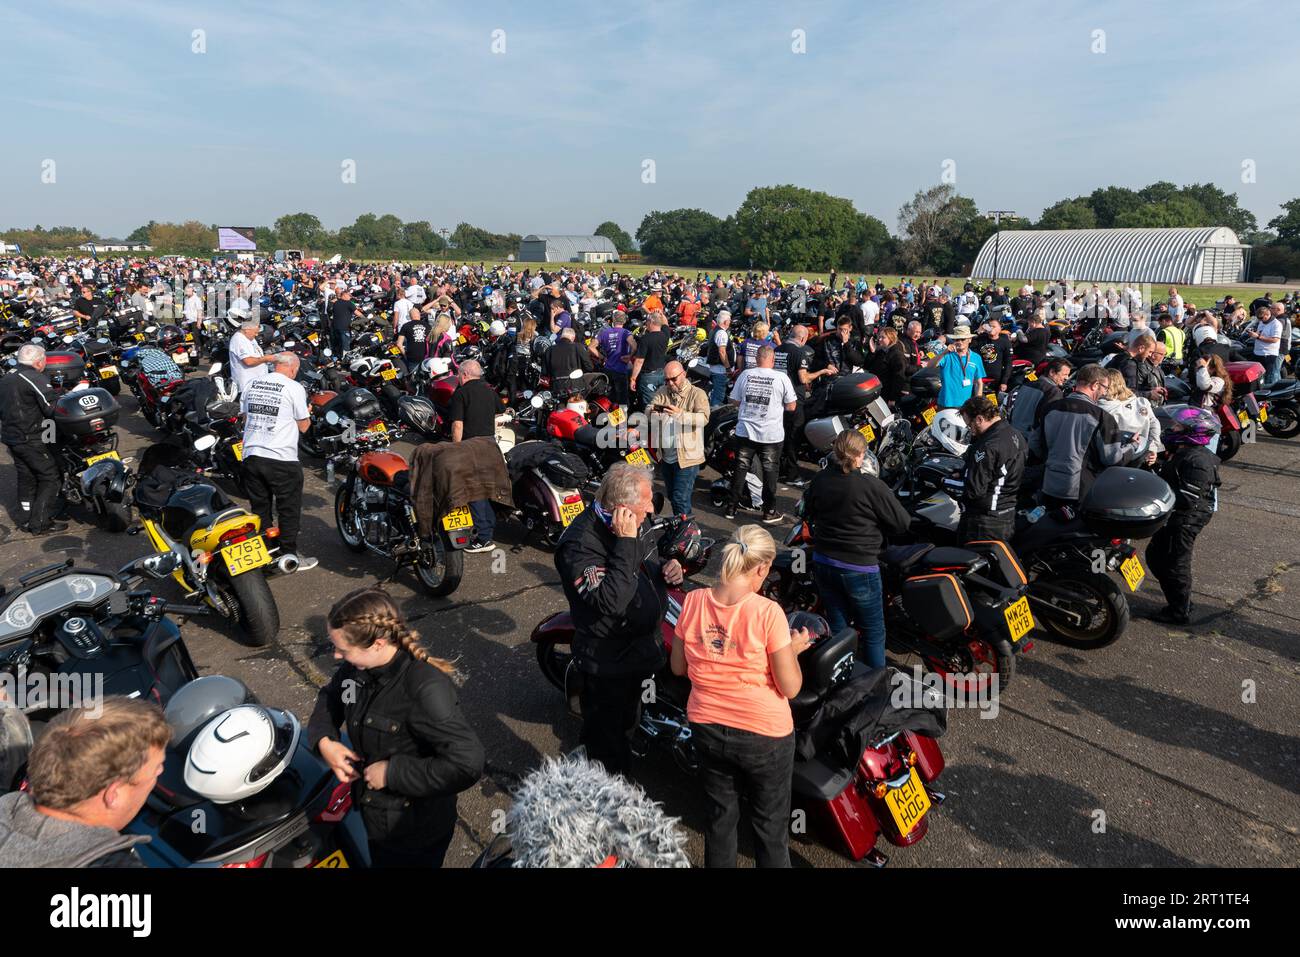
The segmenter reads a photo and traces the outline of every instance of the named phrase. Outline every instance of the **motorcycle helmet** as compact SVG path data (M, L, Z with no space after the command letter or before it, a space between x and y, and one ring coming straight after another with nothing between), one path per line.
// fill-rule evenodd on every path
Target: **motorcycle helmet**
M787 615L788 626L791 632L801 629L807 629L811 638L811 644L815 645L821 640L830 636L831 630L828 621L822 616L812 612L799 610L791 612Z
M128 475L126 468L120 461L106 459L93 464L81 475L80 484L83 497L93 500L99 498L117 504L123 503L127 497Z
M292 713L255 704L244 704L216 716L203 727L189 749L184 770L184 780L187 787L196 794L218 804L232 803L255 795L269 786L290 763L301 735L301 724Z
M491 337L496 338L504 335L506 331L506 325L500 320L495 320L488 326L488 332Z
M1165 446L1180 445L1210 445L1221 429L1217 416L1208 410L1186 405L1170 405L1158 407L1155 411L1161 425L1161 441Z
M400 421L427 437L432 437L436 434L437 426L437 417L433 403L426 398L418 396L402 396L398 401L398 411Z
M240 680L224 675L208 675L196 679L184 685L174 693L168 702L164 714L165 719L173 732L175 742L181 742L216 716L253 700L250 690Z
M712 544L711 540L704 539L698 521L679 517L670 521L660 538L657 546L660 557L667 561L675 559L685 568L702 560L706 555Z
M158 336L158 340L160 347L169 353L176 351L183 345L184 335L180 328L174 325L164 325L160 330Z
M363 375L370 375L374 373L378 364L379 360L374 357L368 356L358 356L351 361L349 365L349 371L354 374Z
M956 409L943 409L936 414L930 426L930 432L944 450L956 456L963 456L969 444L969 427Z

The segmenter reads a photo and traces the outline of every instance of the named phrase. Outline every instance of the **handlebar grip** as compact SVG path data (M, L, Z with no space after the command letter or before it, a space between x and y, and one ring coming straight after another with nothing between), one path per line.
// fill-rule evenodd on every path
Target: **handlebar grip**
M165 605L164 612L172 614L177 614L190 616L203 615L210 613L210 609L206 606L200 605L193 605L175 604L170 602Z

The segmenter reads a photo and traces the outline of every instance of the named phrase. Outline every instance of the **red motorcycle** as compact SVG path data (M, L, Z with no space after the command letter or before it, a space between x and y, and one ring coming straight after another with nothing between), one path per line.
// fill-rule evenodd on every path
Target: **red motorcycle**
M804 686L791 703L798 743L793 780L793 808L806 811L848 857L884 867L889 858L875 847L880 837L897 846L914 845L928 833L928 812L945 798L934 786L945 766L936 738L946 729L946 714L912 682L916 707L898 708L891 703L899 682L913 679L889 668L872 671L855 658L856 632L849 628L831 636L823 618L819 620L812 645L799 656ZM633 736L633 752L642 757L652 749L667 753L681 770L693 775L699 771L686 709L691 683L664 667L655 677L654 700L643 705ZM566 611L546 618L531 632L540 668L548 680L566 695L571 710L577 713L583 673L574 666L569 649L574 633L572 618ZM677 558L688 577L706 567L713 542L703 538L695 521L676 518L655 522L654 530L663 530L656 551L662 559ZM669 651L685 592L669 589L669 610L660 628ZM871 714L853 737L839 732L852 718ZM847 755L841 741L862 742ZM836 708L825 707L834 697ZM838 721L828 716L838 710Z

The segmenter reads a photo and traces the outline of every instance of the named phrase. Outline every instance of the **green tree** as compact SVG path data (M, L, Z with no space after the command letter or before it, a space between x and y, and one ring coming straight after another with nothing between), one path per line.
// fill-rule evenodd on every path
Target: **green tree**
M1207 221L1200 225L1227 226L1231 228L1241 237L1253 232L1257 229L1257 220L1253 213L1240 207L1236 193L1229 194L1213 184L1193 184L1182 188L1179 195L1194 201L1204 209L1207 215Z
M635 236L646 261L669 265L723 265L714 260L726 251L722 248L727 234L724 222L712 214L698 209L677 209L662 212L654 211L644 216Z
M272 251L277 248L285 248L278 245L278 238L275 232L271 227L261 226L257 226L254 230L254 235L255 243L259 251L267 252Z
M137 228L126 237L125 241L129 243L148 243L150 230L156 225L156 221L150 220L148 224Z
M1097 216L1086 199L1081 197L1069 200L1063 200L1043 210L1036 227L1040 229L1089 229L1097 227Z
M972 200L957 193L952 184L943 184L919 192L899 210L899 223L902 239L899 252L909 272L923 271L947 274L959 272L962 265L971 263L982 241L993 231L991 221L984 220Z
M209 256L217 245L217 234L215 229L198 221L192 220L181 224L171 223L155 223L149 231L149 242L155 252L191 256Z
M849 200L790 185L753 188L736 213L736 231L741 250L758 265L780 269L801 270L825 270L846 262L852 243L861 236L863 228L860 217Z
M620 254L633 250L634 246L631 236L616 223L612 221L604 221L594 231L594 235L606 237L611 240L615 248Z
M1111 186L1094 190L1087 199L1096 217L1096 225L1100 228L1110 228L1116 225L1115 220L1122 212L1133 209L1143 204L1136 192L1128 188Z
M441 236L436 233L428 221L416 221L403 224L401 231L401 248L410 251L431 254L441 252L445 247L445 243Z
M1184 196L1176 195L1167 200L1145 204L1120 213L1113 222L1116 227L1128 227L1165 228L1209 225L1207 212L1197 202Z
M1296 249L1300 249L1300 198L1295 198L1282 205L1282 213L1268 222L1268 228L1275 231L1277 235L1277 243L1286 245Z
M326 243L327 233L317 216L307 213L296 213L282 216L275 221L274 230L280 242L285 245L280 248L294 248L306 250L318 248Z

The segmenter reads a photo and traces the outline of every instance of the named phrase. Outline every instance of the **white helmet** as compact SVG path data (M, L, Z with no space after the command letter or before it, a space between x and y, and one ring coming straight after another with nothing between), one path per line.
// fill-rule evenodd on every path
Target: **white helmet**
M959 412L954 409L943 409L936 414L930 426L930 433L946 451L957 456L963 456L968 446L969 429Z
M301 725L291 712L246 703L217 716L204 726L189 749L184 770L185 785L196 794L218 804L235 802L258 793L270 785L291 762L301 734Z
M368 374L374 373L379 360L374 357L368 356L358 356L352 360L349 366L349 371L353 373Z
M495 338L504 335L506 331L506 325L500 320L494 320L489 327L489 335Z

